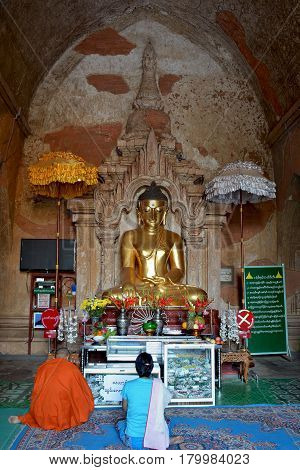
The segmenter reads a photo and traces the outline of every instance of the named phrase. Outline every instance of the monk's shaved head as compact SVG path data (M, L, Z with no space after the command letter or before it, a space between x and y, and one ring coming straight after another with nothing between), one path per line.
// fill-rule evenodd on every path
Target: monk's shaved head
M69 353L68 349L64 348L63 348L56 350L56 358L63 358L68 359L69 355Z

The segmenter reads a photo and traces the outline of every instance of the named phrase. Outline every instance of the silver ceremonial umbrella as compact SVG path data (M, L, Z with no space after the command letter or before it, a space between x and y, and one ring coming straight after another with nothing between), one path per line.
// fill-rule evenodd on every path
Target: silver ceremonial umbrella
M242 298L242 304L244 309L244 281L243 277L244 267L244 251L243 228L243 205L248 202L255 203L276 198L276 187L275 183L264 176L262 168L257 163L237 161L227 164L206 186L205 192L206 200L211 202L240 205L241 255Z

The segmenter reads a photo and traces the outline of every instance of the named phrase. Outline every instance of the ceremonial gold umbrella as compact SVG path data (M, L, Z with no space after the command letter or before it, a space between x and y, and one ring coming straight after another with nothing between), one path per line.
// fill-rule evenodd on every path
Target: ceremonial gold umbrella
M58 308L58 285L59 261L60 216L61 200L68 199L80 196L89 190L90 187L98 184L98 168L85 162L84 159L69 152L51 152L42 155L37 162L29 166L28 170L29 180L35 193L41 195L57 199L57 222L56 245L56 271L55 294L55 307Z

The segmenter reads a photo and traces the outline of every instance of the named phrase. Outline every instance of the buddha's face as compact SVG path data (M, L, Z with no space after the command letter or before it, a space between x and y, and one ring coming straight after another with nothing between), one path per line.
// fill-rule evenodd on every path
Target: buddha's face
M162 200L142 200L139 204L138 212L140 217L143 224L146 229L155 230L163 223L165 214L166 214L168 208L167 206L167 202Z

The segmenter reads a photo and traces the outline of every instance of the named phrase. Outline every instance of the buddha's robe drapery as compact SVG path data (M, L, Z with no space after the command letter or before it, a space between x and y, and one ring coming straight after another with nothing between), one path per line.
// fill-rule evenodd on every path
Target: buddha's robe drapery
M36 427L47 430L55 430L59 431L79 425L87 421L90 413L94 408L94 400L90 389L78 368L73 364L62 358L45 361L38 369L35 380L31 399L31 403L29 412L19 418L22 423L32 427Z

